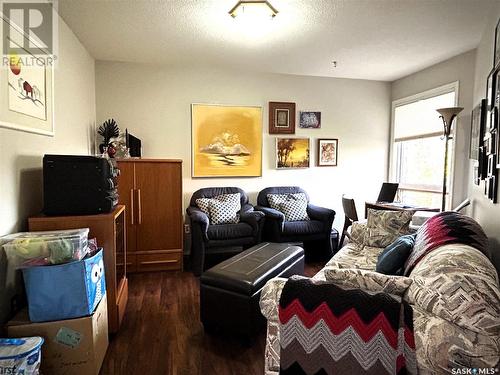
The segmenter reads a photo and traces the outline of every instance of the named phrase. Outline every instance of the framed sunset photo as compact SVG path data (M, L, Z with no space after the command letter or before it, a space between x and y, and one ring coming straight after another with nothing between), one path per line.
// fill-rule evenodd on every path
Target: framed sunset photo
M310 143L309 138L276 138L276 169L290 169L309 168L310 164Z

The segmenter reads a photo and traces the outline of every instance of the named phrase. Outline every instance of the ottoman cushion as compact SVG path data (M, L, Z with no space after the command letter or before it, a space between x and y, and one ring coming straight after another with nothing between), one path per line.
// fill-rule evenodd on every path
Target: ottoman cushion
M263 287L266 282L272 278L277 276L286 268L304 256L304 252L301 247L284 244L262 243L244 251L237 255L221 263L206 271L201 277L201 283L207 285L215 286L225 290L229 290L250 296Z

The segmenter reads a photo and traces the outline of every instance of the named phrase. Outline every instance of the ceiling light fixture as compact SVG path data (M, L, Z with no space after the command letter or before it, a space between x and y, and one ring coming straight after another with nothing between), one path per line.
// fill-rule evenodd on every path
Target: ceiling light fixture
M271 5L268 0L240 0L228 13L234 18L240 15L252 13L254 15L265 16L269 16L273 18L278 14L278 10Z

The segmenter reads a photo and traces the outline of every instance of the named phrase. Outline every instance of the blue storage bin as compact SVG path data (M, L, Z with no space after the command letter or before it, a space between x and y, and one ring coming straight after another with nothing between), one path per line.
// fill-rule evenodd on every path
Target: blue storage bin
M23 272L28 302L29 317L32 322L42 322L68 319L91 315L106 292L103 258L103 250L101 249L93 256L77 261L65 264L24 268Z

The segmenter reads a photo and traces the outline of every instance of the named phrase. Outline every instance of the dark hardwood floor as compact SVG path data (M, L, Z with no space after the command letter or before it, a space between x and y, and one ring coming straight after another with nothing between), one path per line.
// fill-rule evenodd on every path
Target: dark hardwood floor
M134 374L149 375L209 375L214 374L223 375L227 374L242 375L263 374L265 338L265 328L250 346L236 339L223 336L213 336L205 334L199 319L199 279L188 272L157 272L151 273L134 274L129 276L129 298L126 315L120 331L111 340L100 374L105 375L130 375ZM323 263L306 264L306 275L312 276L323 267Z

